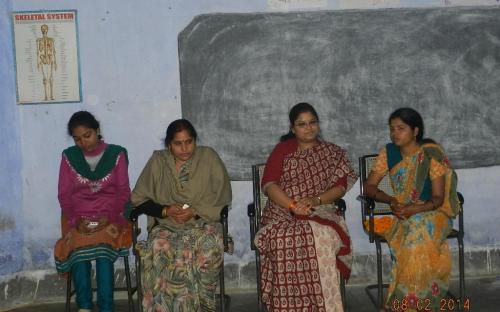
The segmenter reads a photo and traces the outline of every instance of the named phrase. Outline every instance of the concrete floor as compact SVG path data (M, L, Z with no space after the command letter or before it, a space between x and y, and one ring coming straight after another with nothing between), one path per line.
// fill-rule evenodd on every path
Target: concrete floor
M466 280L466 292L470 305L469 311L478 312L489 312L500 311L500 276L493 276L489 277L485 277ZM365 285L347 285L347 311L354 312L376 311L364 291ZM232 312L244 312L257 311L257 294L251 290L243 291L239 290L237 291L227 291L231 297L230 306L228 310ZM47 312L64 311L64 303L60 302L53 302L20 307L6 311L17 312ZM127 302L124 298L116 300L116 312L127 311ZM458 282L453 280L451 286L451 291L457 294L458 286ZM73 305L72 311L77 311ZM450 311L447 307L444 311ZM120 295L119 299L124 297Z

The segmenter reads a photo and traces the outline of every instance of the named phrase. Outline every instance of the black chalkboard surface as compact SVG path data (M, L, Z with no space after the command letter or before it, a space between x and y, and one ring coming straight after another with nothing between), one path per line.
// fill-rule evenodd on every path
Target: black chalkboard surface
M216 149L226 164L233 180L251 180L251 164L264 162L281 135L288 131L288 109L296 103L305 101L314 105L319 112L323 138L344 147L355 166L360 155L376 152L388 142L387 118L395 108L406 106L414 107L424 116L426 134L443 144L455 168L481 167L500 164L500 33L500 9L496 7L468 8L401 9L360 11L326 11L301 13L217 14L197 16L179 35L182 116L192 121L199 133L199 143Z

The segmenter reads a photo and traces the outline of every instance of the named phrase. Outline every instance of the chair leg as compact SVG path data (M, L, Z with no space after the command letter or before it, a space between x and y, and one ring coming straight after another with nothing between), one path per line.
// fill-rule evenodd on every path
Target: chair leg
M377 305L378 309L382 309L383 307L383 291L382 270L382 257L381 252L382 254L381 248L381 244L379 239L374 240L376 244L377 262L377 296L378 300Z
M72 283L71 279L72 279L71 271L70 270L67 274L67 279L66 298L66 303L65 310L66 312L70 312L71 298L72 287Z
M465 281L464 254L464 249L463 238L459 238L458 240L459 250L459 284L460 290L459 288L460 300L460 311L464 311L465 289Z
M340 290L341 294L342 304L344 311L346 311L346 288L345 290L346 285L345 281L341 276L340 279Z
M261 265L259 252L256 249L256 268L257 294L258 304L257 306L258 312L260 312L264 311L263 306L261 288L261 278L260 273Z
M219 282L220 302L221 312L225 312L226 308L225 297L225 290L224 271L224 260L222 260L221 266L219 274Z
M129 265L128 256L125 256L123 257L124 261L125 270L127 289L128 299L129 311L130 311L134 312L133 295L131 281L130 273L130 269Z
M136 259L136 285L137 289L136 289L138 301L139 312L143 312L142 301L142 289L141 270L141 262L140 257L139 255L135 255Z

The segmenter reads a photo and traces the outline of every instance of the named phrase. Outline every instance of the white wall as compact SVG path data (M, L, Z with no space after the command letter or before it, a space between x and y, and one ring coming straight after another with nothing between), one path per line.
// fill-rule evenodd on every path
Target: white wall
M37 269L53 270L52 247L60 234L58 218L60 211L56 196L57 178L61 150L74 143L66 133L66 123L72 113L78 110L88 110L94 113L102 123L102 131L106 140L127 147L130 157L130 179L133 186L142 168L153 150L161 148L165 129L171 121L181 116L177 45L177 35L197 14L219 12L262 12L278 10L300 9L301 3L312 3L320 9L340 9L466 5L497 5L497 1L410 0L406 1L374 0L339 1L229 0L225 1L191 0L176 1L156 0L141 1L125 0L87 1L51 0L13 0L0 3L0 17L9 17L10 11L49 9L76 9L78 13L80 59L83 99L83 103L16 106L13 83L12 54L7 53L6 58L9 62L0 62L2 83L7 79L12 87L0 89L0 113L13 116L7 122L9 133L0 133L2 140L13 140L13 146L18 148L18 160L12 160L12 174L22 185L21 202L13 206L1 206L0 218L5 215L13 216L12 227L23 235L22 253L25 259L21 267L12 267L6 272L0 271L0 279L7 278L12 273ZM466 221L468 246L490 247L500 243L500 236L494 223L500 215L495 197L500 181L500 167L459 170L460 188L466 198ZM233 182L234 195L233 208L230 214L230 225L237 242L235 255L226 257L229 262L248 263L253 256L249 249L246 205L253 200L251 182ZM359 203L355 199L359 189L357 184L347 196L348 210L347 218L356 253L369 253L373 250L360 227ZM1 22L0 51L12 50L12 43L6 23ZM16 254L13 243L0 241L0 262ZM10 186L6 177L0 177L0 184L8 189L2 190L1 199L15 200L15 186ZM13 147L1 144L2 154Z

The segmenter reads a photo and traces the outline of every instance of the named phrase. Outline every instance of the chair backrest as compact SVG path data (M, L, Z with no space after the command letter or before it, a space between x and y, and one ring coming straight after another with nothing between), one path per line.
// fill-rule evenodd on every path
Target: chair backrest
M252 166L253 188L254 193L255 215L256 228L259 229L260 227L260 221L262 214L264 208L267 203L268 198L262 190L261 185L262 178L265 166L265 164L257 164Z
M360 194L364 194L363 186L363 182L365 182L373 167L377 156L377 154L369 154L371 155L366 155L359 158L359 166L361 182L360 185ZM389 205L384 203L375 202L374 215L383 215L392 214L392 212ZM391 196L394 194L389 177L386 175L381 181L378 186L380 190Z

